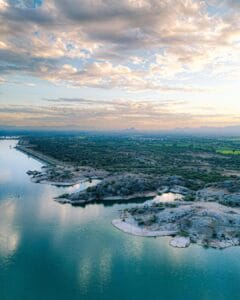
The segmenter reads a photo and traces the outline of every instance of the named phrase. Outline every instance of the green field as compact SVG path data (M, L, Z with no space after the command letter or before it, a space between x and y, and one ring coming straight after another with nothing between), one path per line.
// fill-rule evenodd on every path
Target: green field
M219 149L221 150L217 150L218 155L219 154L228 155L240 155L240 150L235 150L223 149Z

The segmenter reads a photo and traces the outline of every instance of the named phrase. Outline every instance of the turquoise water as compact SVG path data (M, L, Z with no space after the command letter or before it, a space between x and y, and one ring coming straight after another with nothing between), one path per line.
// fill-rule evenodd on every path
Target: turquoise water
M174 249L168 245L169 238L145 238L130 236L119 231L111 226L111 220L118 215L118 211L127 205L106 206L94 204L84 207L73 207L56 203L53 197L69 189L31 183L25 172L30 169L40 169L41 163L8 146L14 146L15 141L0 141L0 300L20 300L76 299L165 299L240 299L240 248L233 248L222 251L193 246L187 249ZM84 186L77 186L78 190Z

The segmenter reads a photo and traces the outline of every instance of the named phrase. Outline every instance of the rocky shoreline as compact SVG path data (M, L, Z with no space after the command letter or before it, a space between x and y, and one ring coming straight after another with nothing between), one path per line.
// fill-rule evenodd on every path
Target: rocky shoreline
M240 207L240 180L236 179L228 180L222 182L205 185L205 187L196 191L189 189L186 185L189 183L184 181L184 179L178 176L149 176L141 174L133 174L127 173L111 175L101 174L102 181L96 185L83 191L71 194L67 194L60 197L60 202L69 203L85 203L112 200L110 201L128 200L140 198L152 198L167 193L182 194L182 199L187 202L190 201L200 202L198 201L212 202L216 202L227 206Z
M56 200L61 203L70 203L75 205L80 204L84 204L93 202L106 201L127 201L139 199L145 200L147 199L151 199L161 194L170 192L178 194L187 194L192 192L184 187L177 185L181 179L179 177L175 176L166 177L148 176L141 174L136 175L136 174L125 173L123 174L117 174L105 177L101 182L94 186L90 187L83 191L77 192L70 194L66 194L59 197Z
M53 158L45 155L34 150L28 146L26 145L20 144L18 143L15 148L18 150L43 162L53 166L57 165L60 166L66 166L67 164Z
M41 171L34 170L32 171L30 170L26 173L31 177L31 181L36 183L49 184L57 186L70 186L86 181L91 181L95 179L101 179L105 177L107 173L104 171L86 167L61 166L53 166L47 165L42 167Z
M220 182L208 184L196 190L190 188L194 185L192 180L186 180L180 176L152 176L143 174L117 173L110 174L104 170L95 169L90 167L80 167L54 161L50 158L44 156L24 146L20 146L19 150L44 161L46 165L42 167L42 171L28 171L27 173L33 182L38 183L52 184L58 186L70 186L85 181L90 181L94 179L102 179L96 185L89 187L85 190L59 196L55 200L61 203L68 203L74 205L79 205L100 202L107 202L130 201L139 199L143 202L147 200L163 194L170 193L178 194L182 196L181 201L159 203L151 202L122 211L119 219L112 220L112 225L122 231L133 235L150 237L167 236L171 236L170 245L174 247L183 248L187 247L194 243L207 247L222 249L227 247L240 245L240 179L234 178Z
M172 203L156 203L148 206L146 205L123 210L121 214L120 219L116 219L112 221L113 226L126 233L139 236L151 237L166 236L173 237L169 244L174 247L184 248L189 246L194 243L205 247L209 247L219 249L223 249L232 246L236 246L240 245L240 209L236 208L229 208L218 203L204 202L176 202Z
M72 186L78 183L86 181L90 181L96 179L101 179L105 178L108 174L106 171L92 168L90 167L82 167L74 166L70 164L64 163L33 150L26 146L22 145L17 145L16 149L25 153L41 161L45 164L41 169L41 171L35 170L30 170L26 173L31 177L31 181L35 183L48 184L59 186Z

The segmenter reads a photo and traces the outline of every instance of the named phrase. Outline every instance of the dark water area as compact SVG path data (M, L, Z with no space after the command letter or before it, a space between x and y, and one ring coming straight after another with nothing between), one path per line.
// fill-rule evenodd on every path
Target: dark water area
M93 299L139 299L205 299L240 299L239 293L240 279L240 247L223 250L204 249L198 246L192 246L187 249L177 249L170 247L168 238L142 238L125 234L116 229L111 225L111 221L119 215L119 210L132 204L118 204L105 206L101 204L94 204L83 207L75 207L68 205L62 205L54 201L54 197L63 193L85 188L87 184L83 184L69 188L59 188L48 185L32 183L26 173L30 169L40 169L42 164L34 159L14 149L16 141L8 140L0 140L0 299L4 300Z

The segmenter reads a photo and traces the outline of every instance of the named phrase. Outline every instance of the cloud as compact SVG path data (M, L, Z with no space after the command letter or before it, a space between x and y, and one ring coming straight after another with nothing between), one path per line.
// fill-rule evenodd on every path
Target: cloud
M130 91L135 91L156 90L166 92L204 92L209 91L209 88L195 86L193 85L168 85L160 81L159 78L154 78L156 71L152 66L150 72L137 71L123 65L115 65L115 66L108 62L95 62L87 65L86 64L84 69L80 70L69 64L65 64L58 68L54 69L51 64L42 66L39 66L39 73L41 73L41 77L49 81L56 83L67 83L73 86L79 87L79 86L108 89L119 88Z
M125 101L118 100L118 101L95 100L86 99L82 98L65 98L59 97L61 98L56 98L52 99L50 98L42 99L48 102L55 103L65 104L69 104L69 102L72 106L73 104L80 105L94 105L92 106L98 105L105 106L103 105L114 106L123 106L125 105Z
M240 120L237 112L235 115L227 113L216 113L213 109L204 110L197 107L190 112L186 110L186 101L182 100L147 101L132 99L128 101L123 99L118 99L111 101L104 101L79 98L55 98L53 99L46 99L47 104L39 106L27 105L0 105L0 115L1 121L6 125L29 126L47 126L60 127L92 129L122 129L134 127L140 129L151 129L149 130L164 128L187 127L194 125L195 127L207 124L218 125L232 125Z
M121 1L113 0L74 0L70 1L62 0L50 0L36 3L32 1L0 0L0 74L23 74L42 78L49 81L76 86L99 87L107 89L121 88L132 91L141 90L155 90L173 92L204 91L205 87L186 86L184 78L191 78L195 73L204 72L204 76L214 76L220 59L225 66L226 73L230 61L239 67L239 41L240 37L239 10L233 8L239 5L237 1L224 1L226 12L222 13L222 3L215 1L185 0L176 1L172 0L125 0ZM219 76L225 76L219 67ZM214 14L210 9L214 4ZM166 84L166 79L171 82Z
M93 106L95 107L100 105L102 107L128 108L127 109L130 107L134 104L140 107L146 106L150 107L154 106L163 108L164 107L171 107L176 106L183 105L187 103L187 101L180 100L176 100L154 101L150 100L148 104L147 104L142 100L130 100L118 99L112 100L106 101L108 100L102 100L79 98L64 98L61 97L57 98L46 98L42 99L44 100L51 103L58 103L62 105L77 105L78 107L83 106Z

